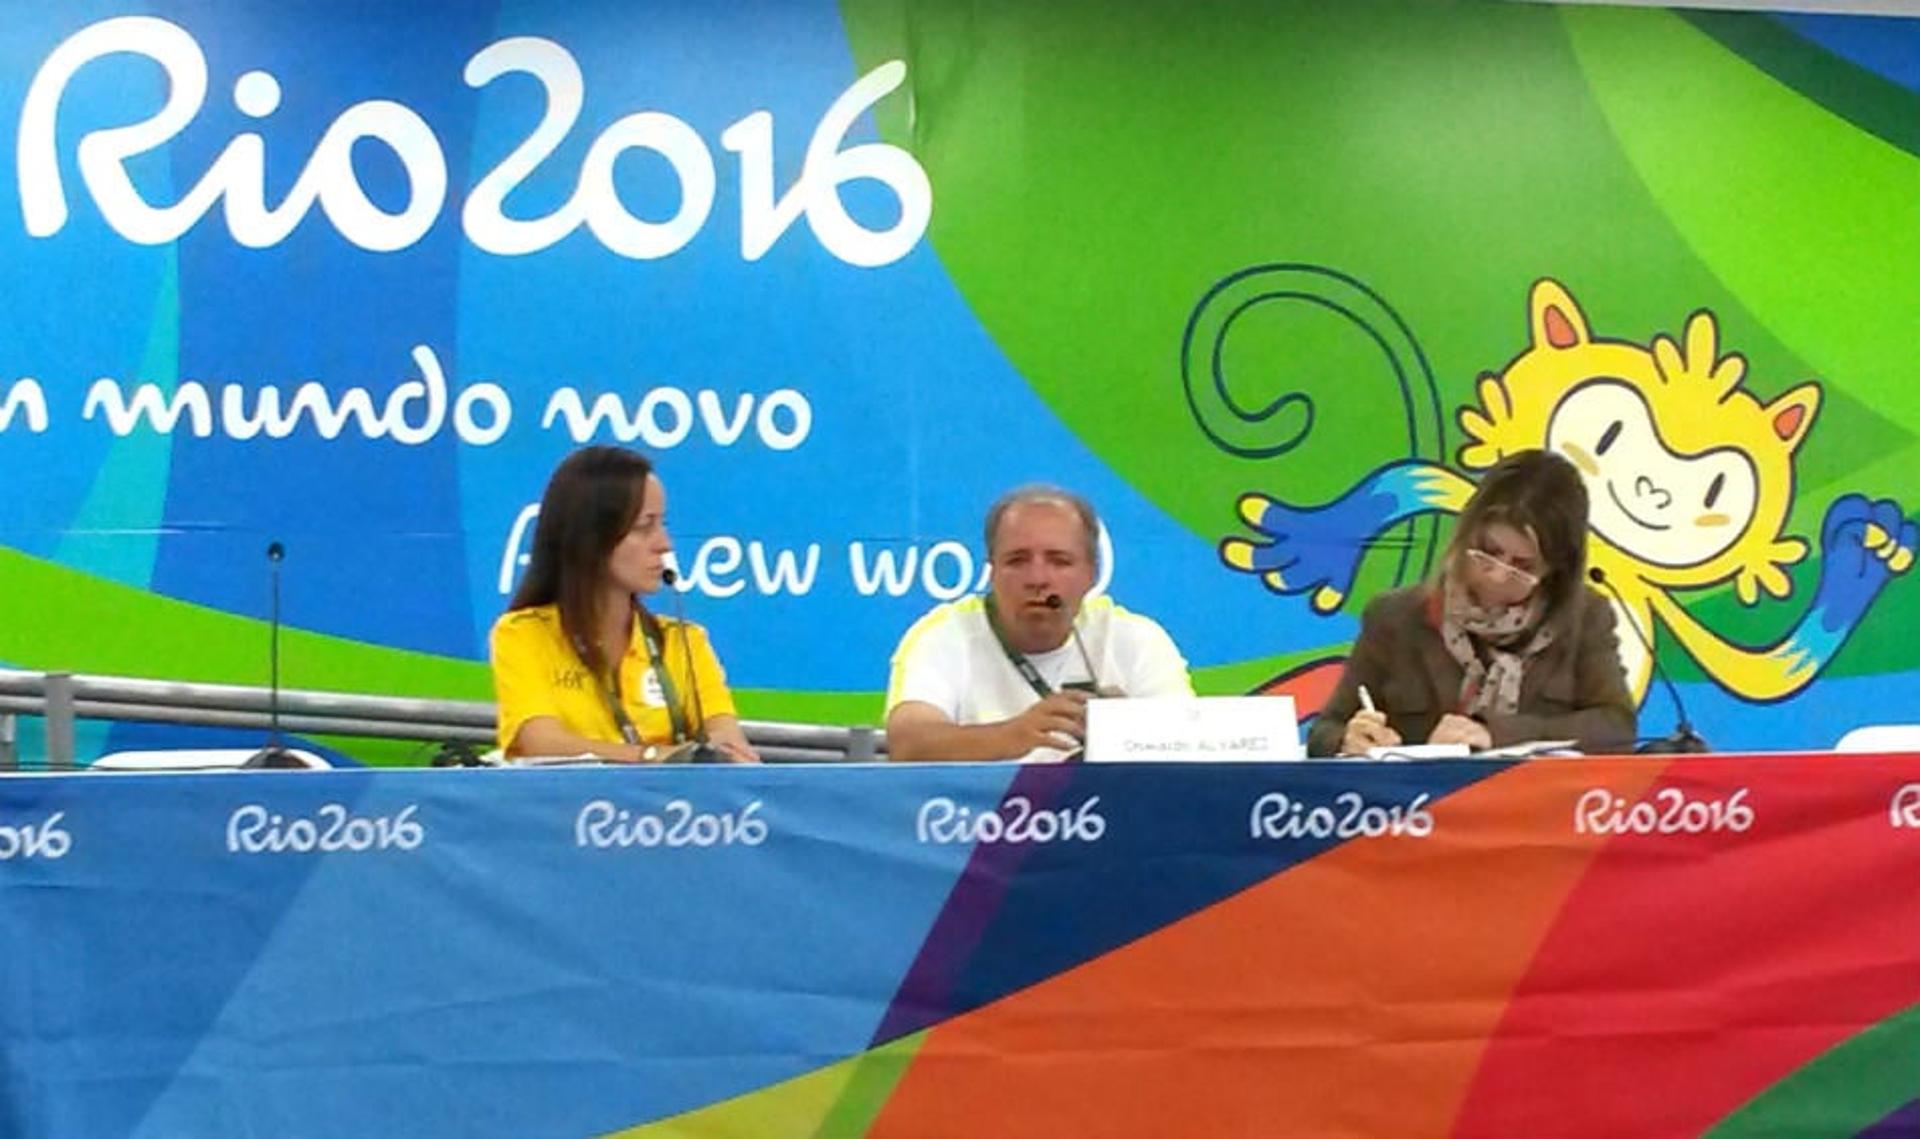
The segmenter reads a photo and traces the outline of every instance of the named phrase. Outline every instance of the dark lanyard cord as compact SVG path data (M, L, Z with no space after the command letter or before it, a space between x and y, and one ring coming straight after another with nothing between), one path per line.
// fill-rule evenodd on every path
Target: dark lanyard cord
M677 745L690 739L684 710L681 706L676 687L667 668L663 635L652 615L636 603L634 610L650 659L649 667L658 679L671 724L672 742ZM614 661L598 686L624 742L638 746L642 741L633 721L625 709L619 681L620 661ZM576 652L584 662L587 656L583 642L575 644ZM686 630L682 627L681 635L686 637ZM698 684L697 677L691 681Z
M994 596L988 593L984 601L984 608L991 631L1008 660L1032 689L1043 699L1053 694L1054 689L1045 679L1029 658L1011 645L998 618L997 607ZM1076 632L1071 638L1078 649L1091 680L1096 674L1086 648Z

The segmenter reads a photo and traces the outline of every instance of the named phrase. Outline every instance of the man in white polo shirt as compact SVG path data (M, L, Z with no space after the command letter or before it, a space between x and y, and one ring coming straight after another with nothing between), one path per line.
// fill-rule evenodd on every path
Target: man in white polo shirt
M1126 611L1106 597L1085 598L1096 578L1099 523L1091 503L1057 487L1029 486L1005 494L988 512L984 534L991 568L990 592L939 605L910 627L894 653L887 697L887 735L890 757L897 760L1060 760L1084 739L1087 695L1164 696L1193 694L1185 660L1166 632L1151 619Z

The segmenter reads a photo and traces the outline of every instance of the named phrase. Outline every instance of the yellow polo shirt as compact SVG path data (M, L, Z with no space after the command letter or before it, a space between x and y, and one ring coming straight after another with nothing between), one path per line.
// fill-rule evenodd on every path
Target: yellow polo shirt
M490 656L496 696L498 742L508 750L522 725L536 716L554 716L569 730L588 739L612 743L624 742L601 685L591 676L565 636L556 605L507 611L493 626L490 637ZM721 667L702 626L659 617L668 672L690 731L698 725L697 707L709 719L737 713ZM628 648L619 665L621 702L644 743L664 744L672 742L672 721L637 617ZM686 672L690 655L693 677ZM697 679L698 701L693 697Z

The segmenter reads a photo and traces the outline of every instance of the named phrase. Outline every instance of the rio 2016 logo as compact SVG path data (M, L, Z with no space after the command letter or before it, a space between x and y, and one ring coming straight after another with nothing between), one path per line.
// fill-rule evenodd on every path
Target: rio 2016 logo
M619 807L608 799L596 799L584 805L575 818L575 846L601 849L678 847L759 846L767 840L770 832L767 822L759 817L762 803L757 798L735 812L716 813L697 810L689 800L677 798L667 801L658 812L637 811Z
M1249 814L1250 837L1258 839L1352 838L1398 836L1425 838L1433 834L1435 821L1428 805L1430 797L1422 792L1405 804L1373 804L1357 791L1338 793L1331 806L1315 804L1294 799L1281 792L1270 792L1256 800Z
M1581 795L1574 808L1575 833L1604 835L1617 834L1656 835L1700 834L1720 832L1745 833L1755 824L1755 810L1747 803L1748 789L1739 788L1722 799L1693 799L1680 789L1668 787L1643 800L1630 801L1603 788L1592 788Z
M1042 844L1056 842L1098 842L1106 833L1107 821L1096 809L1100 796L1093 796L1074 807L1038 808L1026 796L1014 795L992 808L978 810L960 805L944 795L924 801L916 820L916 841L927 844Z
M393 100L365 100L346 109L328 127L283 201L269 206L265 190L266 140L252 131L236 135L176 203L155 206L135 186L127 162L174 140L199 114L210 86L205 54L187 30L157 17L127 15L89 25L56 47L37 71L23 101L17 145L18 191L27 234L44 239L60 232L70 215L56 141L59 106L74 75L109 55L132 54L159 64L169 80L169 97L154 115L138 123L88 131L75 146L79 175L106 224L133 243L158 246L179 239L220 202L232 237L246 248L271 248L291 234L316 204L344 239L371 252L393 252L417 243L437 222L449 193L445 152L432 127L414 110ZM550 248L583 226L609 251L638 260L662 259L681 250L705 227L715 205L718 174L712 149L689 124L668 113L648 109L621 116L592 140L567 201L541 218L508 218L503 202L556 152L581 117L586 81L575 58L560 44L539 37L512 37L484 47L467 62L462 78L477 90L513 73L531 76L545 93L545 109L534 129L465 194L460 223L468 240L485 252L512 257ZM928 228L932 207L931 181L911 153L881 142L845 146L845 137L861 115L905 81L905 63L890 60L857 79L827 109L810 137L802 169L784 195L776 192L773 162L775 119L765 110L749 113L720 133L720 146L738 157L741 257L757 262L802 215L821 245L838 260L863 268L887 265L910 254ZM636 217L622 202L615 184L615 164L633 151L656 154L670 166L681 197L674 216L660 222ZM373 201L354 172L353 151L360 143L380 144L398 161L405 179L406 203L392 213ZM871 230L852 217L839 197L841 185L871 181L893 192L899 217L886 229ZM244 116L263 121L281 106L282 84L267 71L240 74L232 88L232 103Z
M425 840L425 828L416 818L417 804L410 804L389 816L366 817L353 815L343 804L329 803L320 807L312 817L282 815L255 803L238 808L230 816L226 830L226 849L231 853L350 853L383 850L416 851Z

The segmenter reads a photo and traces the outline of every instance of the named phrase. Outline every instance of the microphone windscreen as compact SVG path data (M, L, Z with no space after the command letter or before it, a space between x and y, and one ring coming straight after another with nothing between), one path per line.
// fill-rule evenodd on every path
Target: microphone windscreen
M1593 566L1588 568L1587 575L1590 581L1597 585L1602 585L1606 583L1606 576L1603 570L1597 566Z
M1050 594L1044 599L1044 603L1048 608L1056 610L1062 608L1064 603L1062 598L1058 593Z
M671 568L664 568L662 571L662 580L663 584L670 587L674 585L678 579L678 574Z

